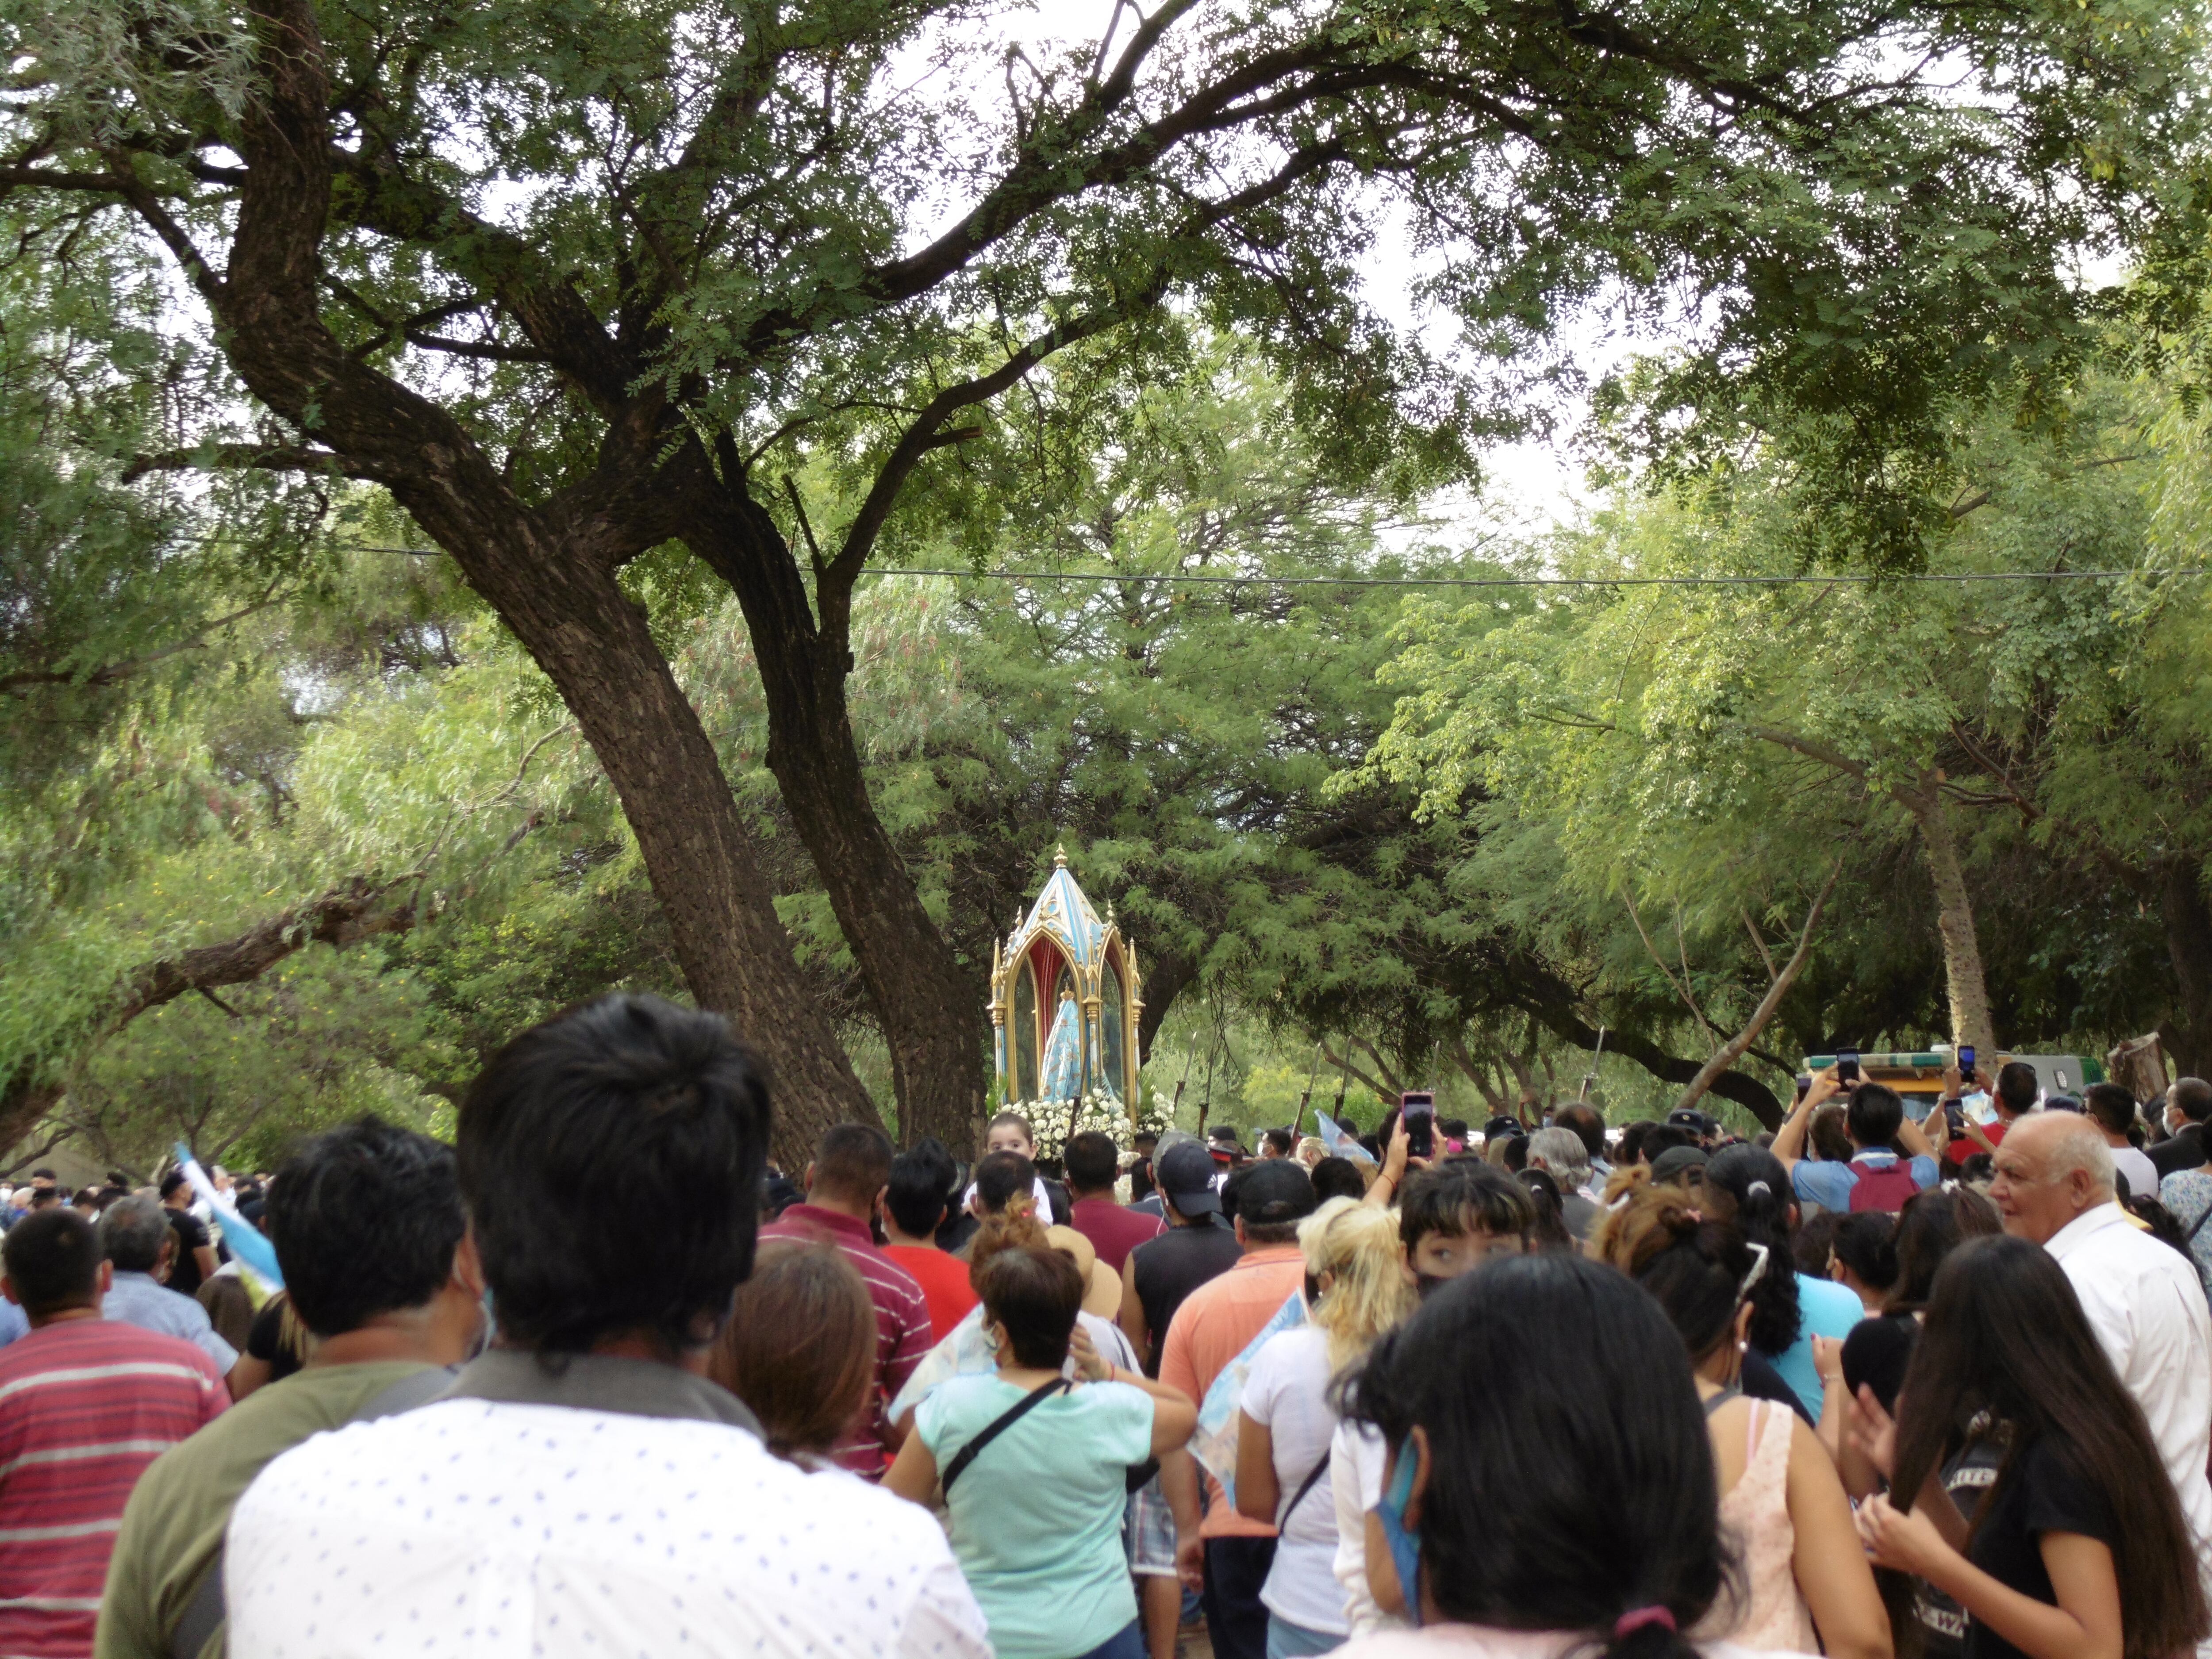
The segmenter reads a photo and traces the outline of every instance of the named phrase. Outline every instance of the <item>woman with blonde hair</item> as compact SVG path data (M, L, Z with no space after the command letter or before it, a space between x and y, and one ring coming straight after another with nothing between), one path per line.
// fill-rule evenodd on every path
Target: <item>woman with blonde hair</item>
M1768 1244L1749 1243L1732 1223L1705 1218L1684 1188L1645 1186L1607 1218L1598 1250L1653 1297L1675 1328L1691 1360L1712 1448L1719 1490L1718 1519L1743 1561L1745 1594L1738 1606L1713 1615L1700 1636L1729 1639L1746 1648L1826 1653L1832 1659L1888 1659L1893 1648L1887 1616L1864 1553L1857 1548L1850 1505L1827 1449L1789 1404L1746 1395L1741 1381L1754 1288L1766 1273L1793 1272L1795 1264Z
M1242 1395L1237 1446L1236 1504L1241 1514L1275 1526L1279 1541L1261 1597L1268 1612L1268 1659L1328 1652L1352 1632L1336 1572L1340 1512L1331 1477L1331 1450L1340 1419L1334 1385L1383 1334L1411 1314L1418 1300L1403 1267L1397 1215L1389 1210L1341 1197L1330 1200L1299 1224L1298 1237L1306 1267L1307 1322L1270 1338L1255 1356Z

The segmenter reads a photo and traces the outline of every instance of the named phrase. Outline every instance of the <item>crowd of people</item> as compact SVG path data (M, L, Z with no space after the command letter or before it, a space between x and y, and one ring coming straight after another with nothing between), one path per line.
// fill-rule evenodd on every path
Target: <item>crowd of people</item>
M2147 1122L2126 1091L2100 1084L2080 1101L1956 1073L1923 1120L1882 1085L1820 1076L1772 1135L1741 1139L1693 1109L1611 1130L1589 1105L1436 1129L1431 1158L1394 1110L1375 1133L1141 1136L1077 1133L1047 1158L1019 1113L1000 1113L971 1154L841 1123L795 1170L770 1164L770 1084L720 1018L617 995L526 1031L489 1062L461 1105L453 1146L370 1119L307 1139L270 1174L66 1194L40 1177L9 1203L0 1351L0 1655L146 1659L392 1654L988 1656L1006 1659L1170 1659L1199 1626L1221 1659L1344 1653L1356 1659L1728 1659L1748 1651L2014 1659L2212 1659L2212 1335L2203 1259L2212 1085L2185 1079ZM1978 1085L1993 1121L1957 1109Z

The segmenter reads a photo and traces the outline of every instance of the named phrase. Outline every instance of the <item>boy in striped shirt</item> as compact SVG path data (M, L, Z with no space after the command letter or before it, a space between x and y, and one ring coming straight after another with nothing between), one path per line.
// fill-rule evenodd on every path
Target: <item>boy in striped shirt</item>
M103 1317L100 1304L111 1275L91 1223L74 1210L57 1207L33 1213L9 1230L0 1249L0 1292L27 1314L31 1331L0 1352L0 1652L28 1659L76 1659L90 1654L108 1560L126 1501L139 1474L155 1457L218 1414L229 1401L224 1382L210 1360L191 1343Z

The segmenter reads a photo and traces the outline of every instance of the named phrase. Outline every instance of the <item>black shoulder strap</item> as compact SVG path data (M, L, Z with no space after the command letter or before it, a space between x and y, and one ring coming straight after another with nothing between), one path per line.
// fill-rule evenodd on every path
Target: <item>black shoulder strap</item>
M211 1637L226 1623L227 1611L223 1583L224 1551L221 1544L193 1596L172 1632L168 1645L169 1659L198 1659ZM439 1397L453 1386L459 1367L427 1366L398 1379L362 1402L345 1419L345 1424L365 1422L408 1411Z
M1728 1403L1741 1395L1741 1389L1739 1383L1731 1383L1705 1401L1703 1409L1705 1415L1709 1418Z
M1276 1524L1278 1532L1281 1531L1291 1515L1329 1469L1330 1451L1325 1449L1320 1459L1305 1477L1287 1504L1279 1514Z
M992 1441L1049 1395L1068 1389L1070 1385L1065 1378L1056 1377L1025 1395L994 1420L958 1452L944 1470L939 1482L947 1498L953 1484L981 1451Z
M2185 1242L2193 1240L2204 1227L2208 1219L2212 1219L2212 1203L2209 1203L2206 1209L2189 1229L2185 1237Z

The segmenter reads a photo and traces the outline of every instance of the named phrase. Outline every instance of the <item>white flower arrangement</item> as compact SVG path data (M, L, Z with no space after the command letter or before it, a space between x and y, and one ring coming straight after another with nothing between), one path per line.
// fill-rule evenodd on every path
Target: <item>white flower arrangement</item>
M1074 1100L1036 1102L1017 1108L1030 1118L1039 1158L1059 1159L1068 1139L1077 1133L1096 1131L1106 1134L1126 1151L1134 1132L1158 1133L1167 1126L1162 1101L1156 1092L1146 1090L1133 1130L1127 1106L1113 1093L1093 1090Z

